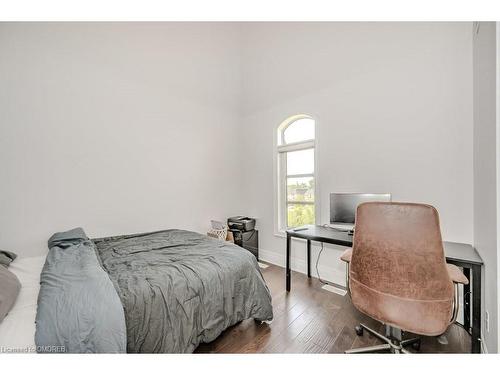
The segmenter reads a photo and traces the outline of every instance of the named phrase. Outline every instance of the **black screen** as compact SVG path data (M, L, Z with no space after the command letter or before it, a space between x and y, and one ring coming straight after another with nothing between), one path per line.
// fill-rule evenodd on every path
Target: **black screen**
M354 224L356 210L358 205L365 202L374 202L378 201L387 202L391 202L391 194L379 194L357 193L330 193L330 223L341 223Z

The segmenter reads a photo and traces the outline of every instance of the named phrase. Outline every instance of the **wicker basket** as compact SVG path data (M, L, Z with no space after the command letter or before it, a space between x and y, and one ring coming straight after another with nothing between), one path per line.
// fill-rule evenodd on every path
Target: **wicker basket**
M227 237L228 229L228 227L226 226L222 229L215 229L211 228L207 233L208 236L212 237L217 238L220 240L225 241Z

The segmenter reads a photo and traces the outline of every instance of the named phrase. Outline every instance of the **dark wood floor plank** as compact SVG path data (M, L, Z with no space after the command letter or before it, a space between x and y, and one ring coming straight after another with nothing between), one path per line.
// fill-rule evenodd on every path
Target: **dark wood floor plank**
M376 345L383 344L384 343L375 337L367 333L365 333L361 336L357 336L352 344L350 349L354 349L359 348L368 347Z
M347 350L351 348L357 336L351 326L344 326L339 334L336 338L332 346L328 350L329 353L343 353Z
M310 313L304 312L299 316L295 319L289 326L280 333L277 337L270 341L268 345L264 349L263 347L263 352L268 353L284 353L288 347L290 343L295 341L296 338L308 324L312 321L313 317Z
M295 340L295 341L285 349L284 353L301 354L320 354L327 353L326 349L316 345L309 341L310 342L304 342Z
M261 335L266 334L270 327L266 324L256 323L253 319L249 319L235 326L231 329L229 334L225 341L226 341L226 344L220 347L218 350L228 353L237 353L247 344L255 340Z
M285 273L283 268L271 265L267 269L261 270L270 290L273 302L274 320L269 324L265 323L259 324L250 319L229 328L211 343L202 344L197 348L196 353L343 353L345 350L381 344L380 340L366 332L360 338L356 334L354 328L358 323L363 323L379 332L384 333L384 325L359 312L352 304L348 296L342 296L322 289L319 280L294 272L292 274L292 289L290 293L285 292ZM470 351L470 335L460 326L452 325L445 334L448 344L441 344L436 337L423 337L419 353L466 353Z

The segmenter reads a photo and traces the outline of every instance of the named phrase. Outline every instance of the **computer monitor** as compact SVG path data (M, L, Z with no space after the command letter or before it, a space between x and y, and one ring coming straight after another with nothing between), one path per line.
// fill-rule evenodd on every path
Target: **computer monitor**
M356 211L358 205L365 202L391 202L391 193L381 194L357 193L330 193L330 224L354 224Z

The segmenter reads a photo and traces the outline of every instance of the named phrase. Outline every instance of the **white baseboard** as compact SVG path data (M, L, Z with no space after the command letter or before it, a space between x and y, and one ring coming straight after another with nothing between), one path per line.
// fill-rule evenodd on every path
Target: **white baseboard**
M275 252L270 251L259 248L259 262L260 260L282 267L284 267L284 261L280 255Z
M322 279L338 285L345 286L345 273L339 271L333 267L321 263L321 260L318 269ZM259 260L261 260L285 268L285 255L272 251L265 250L261 248L259 250ZM296 258L292 256L291 259L291 269L303 274L307 274L307 265L305 260ZM311 274L313 277L317 277L315 262L311 261Z

